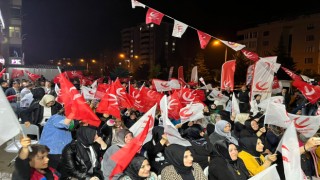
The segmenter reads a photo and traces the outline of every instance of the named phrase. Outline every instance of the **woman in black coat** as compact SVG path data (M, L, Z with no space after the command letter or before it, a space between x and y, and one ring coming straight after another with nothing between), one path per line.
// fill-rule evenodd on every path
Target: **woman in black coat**
M106 145L102 138L97 136L97 131L95 127L87 126L80 126L77 130L77 136L75 141L74 139L71 143L67 144L63 150L62 155L61 164L64 164L61 167L61 180L75 178L81 180L85 180L94 177L101 179L103 179L99 157L101 156L101 152L106 149Z
M217 152L217 153L210 162L209 167L209 180L226 180L224 179L233 180L245 180L249 178L249 173L245 166L243 162L239 157L238 159L238 153L237 146L227 140L218 140L215 144L215 148Z

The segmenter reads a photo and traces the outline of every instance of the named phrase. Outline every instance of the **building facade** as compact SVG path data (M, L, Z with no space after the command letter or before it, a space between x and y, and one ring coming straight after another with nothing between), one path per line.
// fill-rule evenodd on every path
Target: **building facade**
M261 58L270 54L274 54L274 50L278 47L281 37L287 53L292 58L296 64L296 69L305 72L311 72L320 74L320 13L315 14L301 15L296 17L286 18L280 20L262 24L259 24L255 27L250 28L241 30L237 32L238 39L238 43L246 45L246 49L250 51L256 52Z
M163 68L169 67L173 65L172 58L175 52L176 48L176 38L172 36L173 24L162 22L161 25L148 24L142 23L137 26L124 29L121 32L121 51L125 54L126 58L124 63L129 63L128 65L132 67L131 71L136 68L142 64L149 64L151 69L157 65L159 65Z
M5 25L3 29L2 30L0 51L0 55L4 60L4 62L0 62L1 63L5 65L11 65L13 64L22 65L24 64L23 60L22 39L23 41L22 26L22 0L1 0L0 2L0 6L3 19Z

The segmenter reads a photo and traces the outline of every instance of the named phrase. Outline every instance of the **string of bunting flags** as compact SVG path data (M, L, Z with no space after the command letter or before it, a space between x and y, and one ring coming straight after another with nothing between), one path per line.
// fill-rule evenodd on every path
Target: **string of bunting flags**
M193 27L175 19L144 4L136 0L131 0L132 6L132 8L138 7L142 7L143 8L148 7L148 10L146 14L146 24L154 23L155 24L160 25L163 18L165 16L169 18L174 20L174 25L172 33L172 36L179 38L183 37L182 36L185 32L188 27L193 29L196 30L199 38L200 43L200 47L204 50L211 39L212 38L218 40L222 43L234 50L238 51L244 48L246 46L241 44L229 41L222 40L218 38L201 31Z

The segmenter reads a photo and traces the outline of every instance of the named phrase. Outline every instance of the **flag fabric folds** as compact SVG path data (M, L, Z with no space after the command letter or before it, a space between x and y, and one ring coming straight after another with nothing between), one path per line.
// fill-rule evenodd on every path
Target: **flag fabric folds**
M0 117L1 115L0 122L1 126L0 127L0 146L6 142L10 139L19 134L21 127L19 123L18 119L8 101L3 91L2 87L0 87Z
M155 24L160 25L163 17L165 15L151 8L148 8L148 10L146 16L146 24L154 23Z
M132 8L138 7L142 7L145 8L145 5L136 0L131 0Z
M198 36L200 43L200 45L201 49L205 49L211 38L211 36L201 31L197 30Z
M35 74L30 72L26 70L24 71L27 73L28 77L31 81L35 81L41 77L41 75Z
M185 32L188 26L188 25L185 24L179 21L175 20L174 21L174 25L173 29L172 36L176 37L181 38L182 36Z
M93 126L97 127L100 125L101 121L88 105L83 96L79 94L79 92L73 85L70 81L66 79L66 77L62 74L60 74L60 87L61 85L60 93L61 101L62 99L65 109L65 114L67 118L72 119L80 120L85 123L87 123Z
M12 79L24 76L24 70L20 69L12 69L11 76Z
M285 176L288 180L290 179L301 180L305 179L305 176L301 168L301 163L300 152L297 134L294 123L290 123L289 127L286 130L283 136L278 145L277 150L277 151L281 152L282 156L283 163Z
M154 116L156 104L151 110L150 108L150 113L145 113L149 115L148 116L144 116L142 117L144 121L146 121L145 125L142 130L136 137L132 139L130 143L126 145L116 152L110 157L116 164L109 177L110 180L111 180L114 175L123 172L125 168L126 168L133 158L136 153L140 150L147 137L147 136L152 129L154 121ZM140 129L143 127L139 128Z
M231 90L235 89L234 88L234 77L236 62L236 60L231 60L226 62L222 65L221 78L221 87L220 85L221 90L225 90L227 88L225 87L230 87Z
M160 101L161 119L162 117L163 122L164 132L167 136L168 140L170 144L178 144L184 146L191 146L191 143L187 140L181 137L181 136L178 130L172 123L168 117L168 112L169 108L167 107L168 103L167 100L168 100L166 95L164 95Z
M244 45L233 42L228 41L220 40L222 43L236 51L238 51L244 48L246 46Z

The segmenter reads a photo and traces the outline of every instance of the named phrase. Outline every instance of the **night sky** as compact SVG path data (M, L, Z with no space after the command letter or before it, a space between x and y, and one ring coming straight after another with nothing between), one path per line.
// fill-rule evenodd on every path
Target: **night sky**
M137 7L132 9L130 0L25 0L23 3L23 32L24 36L23 46L27 63L44 63L51 59L55 59L64 57L77 58L83 57L88 58L98 57L100 52L105 49L120 51L120 33L121 29L134 26L145 21L146 8ZM320 1L305 1L309 4L294 4L280 5L278 1L240 1L236 4L235 1L223 1L185 0L141 0L140 2L165 14L163 21L174 23L167 15L192 27L187 29L186 33L191 33L196 34L194 28L216 37L226 40L235 41L236 36L235 32L239 30L260 22L265 22L276 19L279 17L296 15L302 12L320 12ZM199 43L197 40L191 43Z

